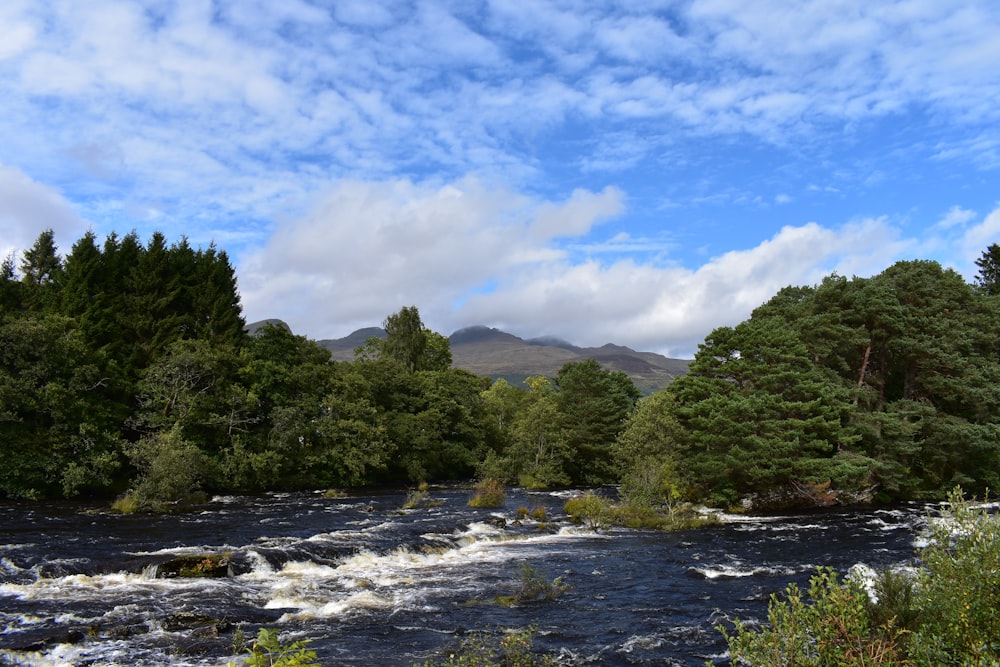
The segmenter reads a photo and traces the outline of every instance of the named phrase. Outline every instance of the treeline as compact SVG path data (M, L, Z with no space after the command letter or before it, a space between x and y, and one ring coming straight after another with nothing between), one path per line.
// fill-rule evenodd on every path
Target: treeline
M1000 487L1000 248L992 245L979 259L980 274L974 285L933 261L901 261L873 278L828 277L815 287L786 287L738 326L715 329L701 345L688 375L671 384L669 410L674 431L659 444L686 495L728 503L752 495L777 501L780 493L817 502L837 500L837 492L860 499L878 491L884 496L912 498L940 497L956 485L977 493Z
M136 507L155 508L197 497L200 493L336 487L468 478L485 473L561 485L614 481L610 446L639 394L626 375L607 371L591 361L566 366L556 379L535 379L532 390L490 385L490 380L452 367L448 339L425 328L415 307L405 308L385 319L386 340L370 339L353 362L333 362L323 347L280 326L267 326L251 335L245 332L234 271L224 251L192 248L185 239L171 246L157 233L144 245L134 233L122 238L112 235L100 246L93 234L84 235L63 259L47 230L22 257L4 260L0 280L0 495L16 498L125 495ZM524 414L504 414L515 404Z
M716 329L702 344L687 376L644 399L627 376L589 361L566 364L554 378L530 377L522 388L453 368L447 338L426 328L414 306L386 317L386 339L370 339L352 362L334 362L320 345L277 325L246 334L234 272L224 251L192 248L185 239L170 246L159 233L144 244L134 234L98 241L88 233L62 258L47 230L21 258L7 257L0 276L0 495L13 498L125 495L136 507L157 508L204 493L338 487L484 477L537 488L618 483L629 502L651 506L698 499L727 505L753 495L764 504L862 499L877 492L890 497L938 496L959 483L971 490L997 488L1000 475L1000 302L1000 248L991 245L980 261L981 275L974 286L933 262L900 262L872 279L830 276L815 287L786 287L739 326Z

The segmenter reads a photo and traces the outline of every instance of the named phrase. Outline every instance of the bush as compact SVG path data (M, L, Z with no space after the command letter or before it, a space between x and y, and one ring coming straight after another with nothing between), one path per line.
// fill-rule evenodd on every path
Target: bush
M504 506L505 498L505 492L503 483L493 478L486 478L479 482L475 488L475 494L468 502L468 507L483 508L500 508Z
M917 577L919 628L914 638L914 652L928 663L948 664L959 656L963 658L953 664L994 665L1000 660L1000 517L989 513L987 508L963 501L960 489L949 495L949 509L943 519L931 522L928 546L921 551L922 567Z
M428 486L426 482L421 482L416 490L411 490L407 495L402 507L404 509L415 509L421 507L430 507L440 505L441 501L435 501L431 499Z
M1000 662L1000 518L963 500L959 489L950 495L949 508L943 519L930 521L929 543L921 552L921 565L912 577L902 573L882 572L875 581L873 600L858 581L840 581L832 571L823 569L812 579L807 601L794 584L787 587L783 596L772 596L768 611L768 625L756 631L736 620L733 635L722 629L734 661L762 667L791 665L804 666L902 665L924 667L944 665L993 666Z
M316 662L316 653L305 648L307 641L299 641L286 645L279 641L277 630L265 628L261 628L253 645L249 650L250 656L243 662L243 667L321 667L320 663ZM234 663L230 662L228 667L236 667Z
M157 432L144 437L127 449L127 455L141 472L126 497L131 498L124 506L134 504L133 510L148 510L156 512L164 512L204 500L205 495L199 492L201 483L205 475L206 463L205 457L196 445L185 439L179 424L169 430Z
M592 530L597 531L608 528L611 524L612 509L610 501L591 492L587 492L583 495L570 498L564 505L564 510L573 522L582 524Z
M569 585L564 583L560 577L550 580L544 572L538 570L528 563L524 562L519 565L518 581L515 591L509 595L497 596L496 601L504 606L513 606L520 603L555 599L570 589Z

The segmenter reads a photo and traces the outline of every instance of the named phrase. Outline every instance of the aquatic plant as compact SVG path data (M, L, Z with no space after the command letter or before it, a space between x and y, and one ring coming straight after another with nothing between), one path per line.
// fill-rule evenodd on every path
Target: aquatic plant
M582 495L571 498L564 503L564 510L574 522L583 524L590 529L596 531L608 528L611 524L611 502L589 491Z

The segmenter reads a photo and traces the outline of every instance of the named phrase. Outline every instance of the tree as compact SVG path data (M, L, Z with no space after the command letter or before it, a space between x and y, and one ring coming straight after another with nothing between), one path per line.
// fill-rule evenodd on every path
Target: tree
M58 285L62 272L62 262L55 244L53 229L47 229L40 234L31 248L24 252L21 264L22 282L25 286L25 305L30 310L46 310L54 308L59 295Z
M505 454L512 473L522 486L533 488L551 488L571 485L572 480L566 470L567 462L572 453L567 444L555 386L549 378L534 376L524 380L529 389L521 405L512 420L510 442Z
M21 309L22 304L21 283L16 279L15 268L15 258L12 251L0 264L0 317L7 313L14 313Z
M386 333L386 339L370 338L360 352L362 356L391 358L397 361L409 372L424 370L442 370L448 368L452 361L449 342L447 338L426 328L421 321L418 309L414 306L402 308L399 312L388 316L382 325Z
M988 247L975 262L979 269L974 283L977 289L986 294L991 295L1000 295L1000 244L993 243Z
M612 451L621 482L621 493L631 504L646 505L668 504L682 496L683 484L675 458L679 442L683 437L683 430L676 416L676 402L674 396L669 390L663 389L639 400L635 411L628 417Z
M613 482L616 478L611 454L611 450L623 425L641 394L625 372L604 370L596 360L566 363L557 374L558 400L566 441L573 454L567 465L567 470L574 482L590 484Z
M714 330L699 349L687 375L674 382L669 389L677 398L679 419L686 432L677 456L699 495L715 495L717 502L730 503L747 494L797 489L808 494L810 486L830 482L855 488L868 472L867 462L851 453L849 445L857 439L845 425L851 409L850 393L831 371L814 363L797 335L772 317L757 321L751 319L734 328L724 327Z
M0 319L0 459L5 463L0 479L0 492L10 497L40 497L60 494L70 496L87 489L98 490L107 487L119 463L119 424L108 407L106 378L101 375L102 359L88 348L83 336L71 319L57 315L28 314L22 317Z

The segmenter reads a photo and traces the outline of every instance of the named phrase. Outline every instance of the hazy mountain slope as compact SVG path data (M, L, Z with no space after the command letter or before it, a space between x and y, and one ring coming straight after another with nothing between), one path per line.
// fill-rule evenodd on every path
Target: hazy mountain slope
M481 326L474 326L457 331L449 337L454 366L480 375L505 379L512 383L520 383L527 377L536 375L554 377L562 366L568 362L595 359L605 367L627 373L642 391L649 392L666 386L675 378L687 372L689 361L669 358L655 353L635 351L627 347L610 344L597 348L580 348L557 338L541 338L526 340L499 330ZM379 328L366 328L355 332L344 338L317 341L329 350L335 359L350 360L354 358L354 350L372 336L384 337L384 331Z

